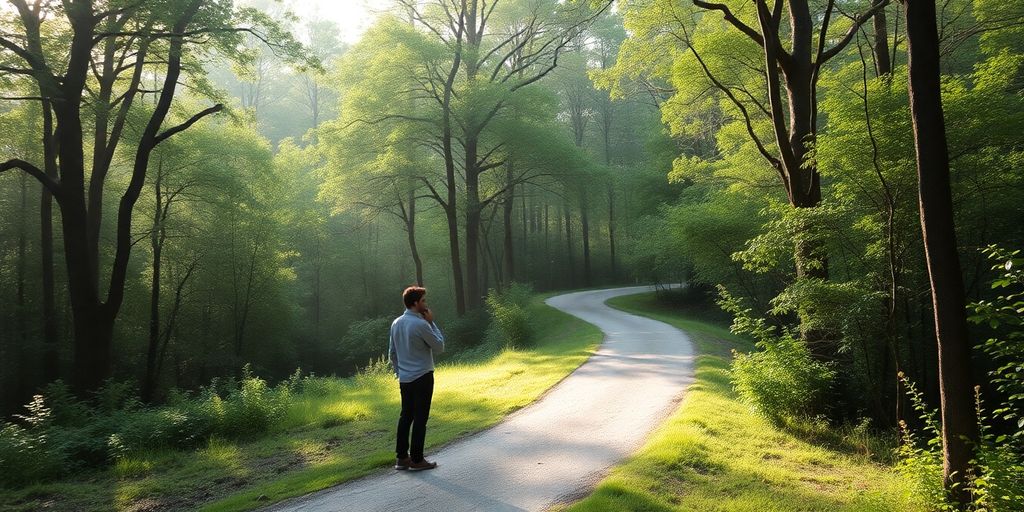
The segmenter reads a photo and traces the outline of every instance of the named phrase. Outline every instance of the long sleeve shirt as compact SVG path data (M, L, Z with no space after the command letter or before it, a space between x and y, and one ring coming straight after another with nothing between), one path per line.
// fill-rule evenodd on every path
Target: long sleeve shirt
M401 384L411 382L429 372L434 370L433 353L443 353L445 347L443 334L437 326L428 322L418 313L411 309L407 309L404 314L394 320L390 328L389 359Z

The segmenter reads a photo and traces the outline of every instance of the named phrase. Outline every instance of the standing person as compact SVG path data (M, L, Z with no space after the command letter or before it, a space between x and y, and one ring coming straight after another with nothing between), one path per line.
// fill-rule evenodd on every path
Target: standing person
M433 354L444 352L444 340L442 332L434 323L433 313L428 309L426 299L426 288L411 286L404 290L402 298L407 311L393 321L390 331L389 358L399 381L401 397L401 412L397 429L395 470L426 470L435 468L437 464L424 459L424 446L427 420L429 416L434 382L433 373L434 367ZM410 448L410 425L412 438Z

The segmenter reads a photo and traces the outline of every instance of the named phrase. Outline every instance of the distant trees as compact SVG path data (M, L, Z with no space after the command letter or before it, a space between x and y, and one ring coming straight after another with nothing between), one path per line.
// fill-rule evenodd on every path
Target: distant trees
M74 376L77 389L93 390L110 374L113 327L123 301L132 241L132 213L144 185L152 153L159 144L224 107L218 104L201 110L168 127L163 127L171 113L180 78L194 72L187 49L197 38L216 40L224 49L237 45L242 31L274 30L255 12L233 11L228 4L193 0L164 5L138 4L121 6L87 1L70 2L61 7L17 1L19 33L0 37L5 60L12 63L2 71L34 84L39 97L23 99L41 102L45 121L40 137L44 148L41 167L17 157L0 164L0 170L20 169L37 179L52 195L60 208L75 336ZM100 289L102 259L100 238L106 181L120 144L130 139L122 150L134 151L130 179L118 207L115 249L105 294ZM50 38L71 42L67 54L47 54ZM156 74L162 84L155 92L144 88L143 79L147 69ZM125 132L131 115L145 115L140 133ZM151 108L135 102L148 93L156 98ZM93 141L87 145L85 125L92 122ZM86 168L86 155L91 152L91 166ZM64 19L66 24L57 25L53 19Z
M372 133L390 129L391 138L378 135L368 154L391 155L400 159L384 164L383 174L392 180L387 190L397 187L386 201L405 223L410 234L417 190L435 202L446 214L456 308L460 313L482 306L486 244L481 235L485 209L494 204L514 205L516 187L531 179L510 156L523 149L514 147L504 138L502 124L515 121L516 114L538 98L530 89L558 66L558 60L573 40L609 6L605 3L593 9L583 3L531 2L481 2L472 0L451 5L444 2L398 2L407 21L385 21L353 50L346 77L352 88L346 90L341 126L367 141ZM413 146L437 155L445 171L420 164L414 169L404 162L430 162L424 158L409 158ZM378 60L385 50L392 59L385 63ZM505 177L489 178L505 168ZM419 130L409 130L408 125L420 126ZM512 218L510 209L502 218ZM365 69L377 70L363 75Z
M817 6L795 2L734 4L657 2L624 3L623 15L634 36L623 43L615 68L596 75L598 85L611 89L614 95L646 92L657 102L676 145L671 180L685 188L677 201L649 219L649 227L671 233L670 237L636 236L631 265L661 276L677 270L699 284L720 284L781 326L798 325L812 349L816 338L807 332L825 333L839 370L825 387L844 389L844 411L835 411L838 400L823 401L812 414L827 414L840 421L864 414L884 425L917 428L898 374L922 386L929 401L942 401L946 485L963 506L982 468L969 466L979 435L971 393L975 384L994 401L1006 400L981 377L991 362L972 351L972 334L965 325L965 299L991 297L979 248L994 243L1019 245L1024 238L1021 225L1008 220L1021 216L1020 136L1024 113L1019 91L1023 10L995 3L953 1L938 11L907 1L900 13L881 2L859 3L859 16L831 2ZM809 176L800 193L821 190L813 208L797 208L792 193L775 193L779 176L784 182L792 168L792 185ZM818 256L804 261L822 267L802 272L799 244L808 242ZM795 167L786 165L785 145L804 150ZM996 430L1005 433L1016 428L999 419ZM909 89L893 86L907 74ZM766 151L783 166L775 168ZM777 147L758 142L773 139Z

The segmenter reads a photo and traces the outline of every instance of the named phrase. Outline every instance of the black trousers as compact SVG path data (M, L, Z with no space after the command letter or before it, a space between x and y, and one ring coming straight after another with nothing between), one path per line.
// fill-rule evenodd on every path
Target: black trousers
M421 462L424 458L424 446L426 430L426 425L429 415L434 384L433 371L428 373L409 383L400 383L401 401L401 412L397 429L396 455L400 460L411 455L413 462ZM411 448L410 445L410 426L411 428Z

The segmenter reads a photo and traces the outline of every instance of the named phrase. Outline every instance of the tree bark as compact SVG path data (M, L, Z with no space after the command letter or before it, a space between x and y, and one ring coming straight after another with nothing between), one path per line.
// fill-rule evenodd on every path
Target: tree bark
M885 9L881 8L874 16L872 21L873 25L873 50L876 72L876 76L882 76L891 74L892 70L892 66L889 51L887 21ZM879 0L875 0L876 6Z
M160 338L160 316L161 256L163 245L165 239L162 182L162 161L158 167L154 188L155 192L155 208L153 220L153 226L150 236L152 255L152 264L149 331L146 372L141 391L141 399L148 403L152 401L157 379L156 372L156 361Z
M909 91L918 174L920 217L927 265L931 286L935 331L937 343L942 424L944 486L964 509L972 497L967 486L974 446L978 438L977 421L973 400L973 381L971 371L971 347L967 329L965 293L956 242L947 141L942 106L939 44L935 0L906 0L904 4L908 53Z
M482 306L482 291L480 285L480 275L479 260L481 209L479 190L479 172L477 164L478 150L478 132L473 128L468 128L465 132L465 191L466 195L465 218L465 236L466 290L467 308L471 310L477 309Z
M515 196L515 187L513 183L513 164L510 162L506 162L506 185L508 188L503 202L504 240L503 259L504 257L504 270L503 274L506 281L510 283L516 280L513 235L513 225L512 221Z
M584 285L589 288L592 284L592 276L591 267L589 227L589 208L585 182L581 186L581 200L580 211L581 225L581 233L583 245L584 273Z
M411 256L414 262L416 275L416 282L418 286L423 286L424 281L423 272L423 264L417 248L415 232L416 200L416 189L410 185L408 193L408 207L406 227Z
M610 264L610 272L613 283L617 277L616 259L615 230L614 188L610 183L607 190L608 204L608 214L609 218L608 223L609 234Z
M33 366L26 363L28 338L27 325L27 304L25 298L27 257L28 219L28 175L23 173L19 175L20 188L20 203L18 229L16 280L16 322L15 349L13 360L22 362L17 367L17 381L13 387L15 398L20 402L24 395L31 378L30 370Z
M53 199L51 191L46 187L41 187L40 206L40 227L43 307L42 313L43 333L43 382L51 382L59 378L60 372L59 348L55 304L54 256L53 247L53 226L52 209ZM53 123L51 107L49 101L42 101L43 119L43 139L44 171L50 179L57 181L57 166L53 135Z
M571 211L567 200L564 205L564 213L566 240L566 251L568 263L569 285L571 287L575 287L576 283L575 278L575 263L573 249L572 234Z

